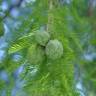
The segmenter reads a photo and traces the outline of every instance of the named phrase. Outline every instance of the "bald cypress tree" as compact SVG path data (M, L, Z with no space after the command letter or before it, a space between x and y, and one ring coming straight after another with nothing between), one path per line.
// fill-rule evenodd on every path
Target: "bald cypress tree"
M95 20L96 20L95 15L95 6L96 0L86 0L39 0L33 1L21 0L17 2L13 3L9 0L6 4L8 3L8 8L1 7L0 12L4 14L0 15L0 43L0 81L0 96L4 96L1 94L6 94L6 96L63 96L95 96L95 92L96 84L95 85L96 78L95 74L96 68L95 69L96 57L96 42L95 37L96 39ZM0 7L2 4L4 1L0 2Z

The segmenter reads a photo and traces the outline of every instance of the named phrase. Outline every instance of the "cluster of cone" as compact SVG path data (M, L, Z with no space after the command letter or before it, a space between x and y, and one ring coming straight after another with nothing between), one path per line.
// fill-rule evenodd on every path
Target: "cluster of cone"
M45 31L43 32L38 31L34 33L36 34L34 35L35 37L35 41L38 43L36 44L40 46L33 46L35 45L31 46L31 49L29 49L33 51L28 51L32 53L28 53L31 55L29 56L31 60L31 63L35 64L39 63L40 64L44 59L46 56L48 59L55 60L61 58L63 54L63 46L61 42L59 40L55 39L51 40L51 37L49 33Z

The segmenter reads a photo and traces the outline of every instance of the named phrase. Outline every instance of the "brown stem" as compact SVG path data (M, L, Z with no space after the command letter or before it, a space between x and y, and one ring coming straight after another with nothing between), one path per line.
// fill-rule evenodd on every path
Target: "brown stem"
M5 14L0 20L1 23L7 16L9 16L10 11L14 8L19 7L20 7L21 3L22 5L23 0L18 0L20 1L16 4L10 6Z
M47 28L47 32L49 32L50 27L50 23L52 22L51 18L52 19L50 15L50 11L52 10L53 6L53 1L52 0L48 0L49 8L48 13L48 17Z
M90 16L90 17L94 15L94 11L93 13L94 10L95 5L96 7L95 1L96 3L96 0L89 0L88 5L88 16Z

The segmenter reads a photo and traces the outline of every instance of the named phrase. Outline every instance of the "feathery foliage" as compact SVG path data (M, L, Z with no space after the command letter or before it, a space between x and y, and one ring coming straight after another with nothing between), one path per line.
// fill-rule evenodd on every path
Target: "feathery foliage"
M2 18L0 22L0 40L2 37L4 42L0 41L0 96L56 96L95 96L96 92L96 75L95 77L96 70L95 65L96 67L96 35L95 20L96 20L94 11L95 12L96 8L89 4L89 1L92 2L91 0L41 0L31 1L23 0L20 8L19 4L15 11L18 10L22 13L18 17L14 17L11 12L6 9L4 12L0 9L0 13L9 14L4 17L0 15ZM52 49L52 52L50 51L53 46L47 46L50 47L46 56L46 47L49 42L56 39L60 44L57 43L57 47ZM40 35L40 38L35 36L38 29L40 33L47 31L50 36L48 38ZM51 59L47 57L48 53L52 54L51 58L57 55L56 59ZM57 58L59 53L61 58ZM11 0L7 3L10 5ZM3 27L6 30L2 30ZM7 95L1 95L5 93ZM89 12L91 9L92 13ZM0 6L2 5L0 1ZM3 36L3 32L5 32ZM57 52L56 54L53 52Z

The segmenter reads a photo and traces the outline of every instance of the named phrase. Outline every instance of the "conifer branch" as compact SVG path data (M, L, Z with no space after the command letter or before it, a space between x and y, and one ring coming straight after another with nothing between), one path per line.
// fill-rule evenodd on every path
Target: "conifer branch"
M14 4L10 5L10 6L3 17L0 19L0 23L1 22L8 16L9 16L10 11L14 8L19 7L20 7L23 1L24 0L19 0L19 2L18 3L13 5Z
M53 22L53 17L51 11L52 13L53 5L53 0L48 0L49 2L48 1L49 7L48 13L48 17L47 30L49 32L51 32L50 29L51 31L51 27Z

